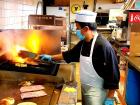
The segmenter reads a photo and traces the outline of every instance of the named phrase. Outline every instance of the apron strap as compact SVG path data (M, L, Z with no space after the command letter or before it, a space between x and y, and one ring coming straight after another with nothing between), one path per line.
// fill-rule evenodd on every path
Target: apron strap
M91 47L90 54L90 58L92 56L95 43L98 36L98 34L97 32L94 36Z

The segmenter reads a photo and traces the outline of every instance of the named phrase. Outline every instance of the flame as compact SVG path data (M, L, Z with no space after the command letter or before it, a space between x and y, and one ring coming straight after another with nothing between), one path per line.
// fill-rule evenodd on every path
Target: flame
M18 54L20 51L21 50L28 50L26 48L18 45L14 45L11 49L10 54L12 56L12 60L15 62L25 63L25 59L22 58L18 56Z
M41 36L40 32L36 31L28 31L26 34L26 31L7 31L4 33L0 34L0 53L3 52L5 53L6 57L8 60L12 60L13 62L24 63L28 63L27 59L28 61L30 58L29 59L27 58L23 58L19 56L19 52L22 50L28 51L34 53L39 54L41 51L42 50L41 47L44 42L44 37Z
M27 47L29 50L30 51L34 53L38 53L40 49L40 46L41 40L39 36L40 35L36 35L38 34L34 32L32 33L30 33L32 34L28 36L27 40L26 44L27 42Z
M26 37L26 40L24 45L22 46L18 45L14 45L11 50L10 52L10 56L12 56L12 59L14 62L25 63L27 59L21 57L17 54L22 50L29 51L29 52L38 53L40 49L40 44L41 40L40 42L41 38L39 37L40 36L36 34L38 33L33 32L35 33L30 33L32 34L28 35L28 37Z

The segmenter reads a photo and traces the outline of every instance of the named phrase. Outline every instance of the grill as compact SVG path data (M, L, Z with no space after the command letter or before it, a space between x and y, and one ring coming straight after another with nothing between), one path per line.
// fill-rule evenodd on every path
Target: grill
M14 63L10 61L5 61L0 63L0 68L1 70L14 71L20 72L33 73L39 74L54 75L54 77L57 73L59 68L59 64L55 64L51 63L53 64L48 63L36 65L27 64L25 63L26 64L20 63Z
M0 55L1 53L0 60L0 69L3 70L13 71L22 72L32 73L43 74L52 75L56 75L59 67L59 64L55 63L51 63L46 61L44 62L31 58L30 56L25 58L17 57L19 52L19 51L23 50L23 46L25 51L26 49L28 53L29 52L34 52L36 54L55 54L60 53L61 49L60 46L61 36L58 29L57 31L54 30L49 30L45 31L41 30L6 30L8 31L1 32L0 35L1 44L0 47Z
M28 73L9 71L0 71L0 77L1 75L0 82L0 90L1 94L0 95L0 99L7 98L5 97L10 97L15 99L15 104L13 105L17 105L19 103L28 101L29 102L33 102L38 104L36 105L56 105L56 104L61 92L62 86L58 88L56 88L57 82L60 82L60 79L56 77L52 76L50 76L35 74ZM46 96L35 98L21 99L20 92L20 87L22 86L18 85L23 81L26 81L24 80L29 81L34 81L34 85L38 85L38 84L43 86L45 87L44 91L48 94Z
M11 97L15 99L15 105L16 105L21 102L27 102L25 101L37 103L37 105L50 105L75 104L77 95L76 92L71 94L63 91L67 86L72 87L67 84L64 84L64 80L72 77L66 75L66 74L70 74L68 68L69 70L73 67L65 63L64 65L59 63L51 62L46 62L48 61L43 62L34 58L33 55L36 54L36 55L45 53L51 55L60 53L61 48L60 43L61 38L60 35L59 30L55 31L55 30L48 31L50 30L45 31L41 30L6 30L8 31L0 32L0 94L0 100L6 97ZM45 96L39 97L37 98L21 99L20 92L20 88L19 84L25 81L33 81L34 86L35 85L42 85L45 87L44 91L48 94ZM20 51L24 51L27 53L27 57L25 56L21 58L23 59L19 59L19 54L16 49L15 48L16 45L18 45L17 49L20 46L24 47L24 49L17 50ZM38 43L38 40L42 40L40 41ZM28 56L29 53L29 58Z

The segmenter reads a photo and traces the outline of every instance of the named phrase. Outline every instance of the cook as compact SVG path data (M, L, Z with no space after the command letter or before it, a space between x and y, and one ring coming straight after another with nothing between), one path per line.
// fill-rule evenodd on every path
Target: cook
M102 35L97 33L96 18L97 13L86 10L81 10L76 14L76 18L75 22L77 28L76 33L80 40L73 48L68 51L63 52L60 54L54 55L50 55L44 54L39 56L41 60L46 60L46 59L50 61L53 60L55 61L64 59L67 63L74 62L80 62L80 76L81 80L82 98L82 104L85 105L104 105L105 101L110 100L114 101L113 100L115 89L119 89L120 72L119 72L117 59L114 50L111 45Z

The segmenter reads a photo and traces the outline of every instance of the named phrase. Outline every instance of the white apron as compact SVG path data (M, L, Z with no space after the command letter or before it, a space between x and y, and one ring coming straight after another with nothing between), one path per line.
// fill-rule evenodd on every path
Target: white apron
M85 56L82 56L82 54L80 54L80 72L81 84L83 84L88 85L93 87L102 88L103 86L103 80L96 72L93 66L92 62L92 58L94 46L97 38L98 34L95 34L94 38L93 39L90 52L90 56L89 57ZM82 52L82 48L81 46L81 50Z
M80 73L81 79L82 99L82 105L103 105L105 98L106 98L107 90L103 89L103 80L96 72L93 66L92 62L92 58L94 46L97 38L98 34L96 34L93 39L90 52L90 56L88 57L80 55ZM82 51L82 48L81 49Z

